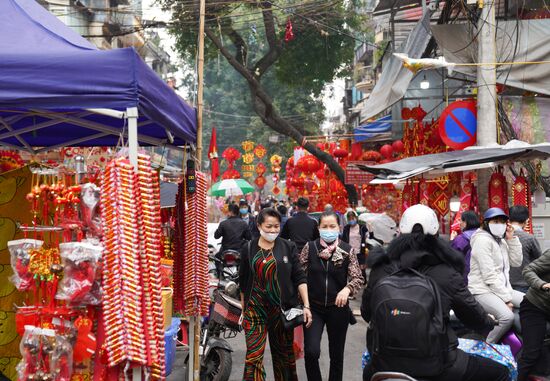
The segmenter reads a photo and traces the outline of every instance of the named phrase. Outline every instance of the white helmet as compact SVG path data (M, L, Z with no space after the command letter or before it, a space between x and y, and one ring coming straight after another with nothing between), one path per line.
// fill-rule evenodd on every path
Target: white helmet
M401 233L407 234L412 232L413 228L416 224L420 224L422 226L424 234L429 235L436 235L439 230L439 223L435 212L430 208L422 204L417 204L406 209L402 216L399 227Z

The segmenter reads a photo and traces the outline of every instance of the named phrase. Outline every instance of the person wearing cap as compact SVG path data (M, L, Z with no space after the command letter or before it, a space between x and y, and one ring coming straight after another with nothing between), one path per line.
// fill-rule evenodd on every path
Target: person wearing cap
M473 235L471 239L471 249L470 272L468 278L468 286L470 291L487 312L495 317L499 324L488 334L487 343L497 343L512 326L514 321L513 307L519 308L524 294L512 288L509 275L510 267L520 267L523 259L521 242L514 234L514 228L510 225L508 216L502 209L493 207L487 210L483 216L484 220L481 226Z
M260 234L257 226L256 219L250 212L250 207L245 199L241 199L239 202L239 208L240 216L242 220L247 223L252 239L259 238Z

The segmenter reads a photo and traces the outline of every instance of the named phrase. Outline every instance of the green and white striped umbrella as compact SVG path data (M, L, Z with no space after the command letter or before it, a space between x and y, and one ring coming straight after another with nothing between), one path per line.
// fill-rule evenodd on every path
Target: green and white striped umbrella
M242 195L250 193L254 191L254 187L247 182L246 180L242 179L227 179L216 183L212 185L208 193L213 196L219 196L223 197L236 196Z

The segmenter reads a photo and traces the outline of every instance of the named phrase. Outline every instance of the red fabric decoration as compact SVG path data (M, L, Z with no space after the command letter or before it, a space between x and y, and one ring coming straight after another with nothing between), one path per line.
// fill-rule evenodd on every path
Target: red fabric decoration
M209 159L211 163L211 178L212 182L216 182L220 175L219 162L217 145L216 130L217 129L213 128L210 143L208 154Z
M289 18L286 25L285 31L285 35L284 39L287 43L291 41L295 38L292 25L290 18Z
M526 206L529 211L529 218L526 223L524 230L532 234L533 234L531 219L532 215L531 193L528 181L524 176L522 171L516 179L512 187L513 205L519 205Z
M353 143L351 149L351 159L354 160L360 160L362 155L362 144L360 143Z
M401 214L405 212L405 210L409 208L412 204L411 203L411 199L413 191L413 188L408 179L403 189L401 197L402 202L401 203Z
M95 336L91 332L92 327L93 325L91 320L83 317L79 317L75 320L74 325L77 330L77 335L76 342L74 348L73 357L75 361L79 363L83 361L92 357L96 350L97 345Z
M381 160L382 159L382 155L377 151L371 151L365 151L362 155L361 160L366 161L375 161L377 162Z
M419 180L419 203L424 205L429 206L429 204L430 194L428 185L424 179Z
M263 176L258 176L255 180L254 182L258 188L263 189L267 181L266 180Z
M503 210L508 214L508 199L507 186L506 179L499 168L497 172L493 173L490 179L489 186L489 207L497 207Z
M233 168L230 168L222 174L222 179L237 179L241 177L239 171Z

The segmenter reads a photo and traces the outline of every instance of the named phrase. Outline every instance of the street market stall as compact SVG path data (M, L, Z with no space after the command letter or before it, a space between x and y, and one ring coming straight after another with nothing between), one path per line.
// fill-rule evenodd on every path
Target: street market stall
M19 354L14 351L19 341L17 335L0 340L0 360L10 365L1 369L10 379L77 380L162 379L166 374L163 313L162 309L160 273L162 245L159 181L148 156L138 153L138 145L170 146L193 145L197 136L196 113L145 64L133 49L99 50L62 23L33 0L7 0L0 3L0 145L27 151L34 155L55 148L71 146L109 146L126 147L106 164L106 169L82 174L38 165L27 177L6 175L4 185L15 184L13 198L22 201L21 192L31 205L29 215L19 220L30 220L30 226L16 225L10 214L20 210L3 210L2 221L14 222L14 230L2 238L11 255L14 287L25 294L1 293L0 304L1 310L12 311L14 296L27 306L7 316L22 338ZM196 194L188 199L198 206L206 197L205 176L197 172ZM182 238L206 236L206 221L203 225L184 223L185 232ZM195 311L194 300L201 291L196 284L185 292L186 311ZM197 221L193 208L186 211L185 221ZM199 239L184 255L201 250ZM198 276L201 271L190 262L190 272ZM24 358L14 370L19 356ZM182 202L186 204L188 196L184 193ZM103 225L96 223L100 215Z

